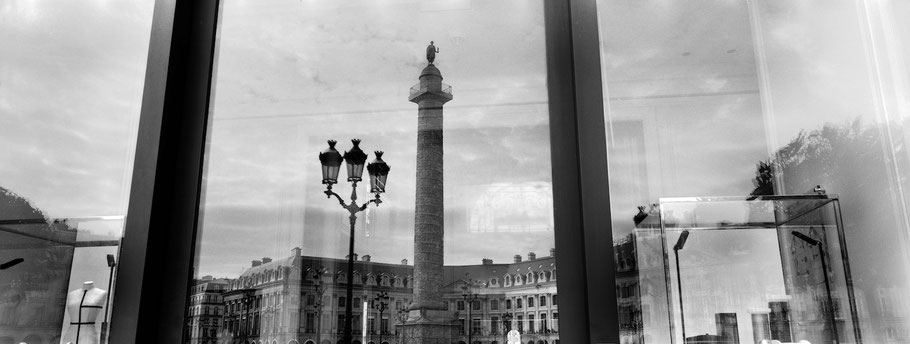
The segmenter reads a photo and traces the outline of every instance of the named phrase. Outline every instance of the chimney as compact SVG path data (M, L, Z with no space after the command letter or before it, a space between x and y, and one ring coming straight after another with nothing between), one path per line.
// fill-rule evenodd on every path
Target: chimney
M251 267L252 265L252 267L256 267L262 265L262 262L259 260L254 260L253 259Z
M273 260L269 257L263 257L262 260L262 264L266 264L271 262Z
M555 257L556 253L556 249L555 248L551 248L550 251L550 255L551 257Z
M482 260L482 264L485 265L491 265L493 264L493 260L488 258L483 258Z
M529 261L537 259L536 258L536 254L533 252L529 252L528 255L528 259Z
M514 258L514 263L519 263L523 260L522 259L521 255L515 255Z
M299 257L301 254L301 249L300 247L296 247L291 250L292 252L292 257Z
M402 259L401 262L402 265L408 265L408 260L406 259Z
M371 256L369 255L363 255L362 257L362 261L366 262L370 262L371 260ZM356 259L356 254L355 257Z
M353 256L353 261L357 261L358 259L358 254L354 253ZM350 255L346 255L345 257L346 259L350 259Z

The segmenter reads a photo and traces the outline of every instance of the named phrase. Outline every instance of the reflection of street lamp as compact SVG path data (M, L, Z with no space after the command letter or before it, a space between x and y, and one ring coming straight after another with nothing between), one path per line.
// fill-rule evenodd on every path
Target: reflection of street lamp
M680 235L677 242L673 247L676 263L677 276L678 292L680 307L681 333L682 332L683 343L686 343L686 338L684 316L683 299L681 285L681 277L680 272L679 257L678 252L683 249L689 235L689 231L685 229Z
M821 260L823 275L827 296L829 317L833 330L835 339L835 343L839 343L839 339L838 331L835 319L834 309L834 305L828 277L828 271L826 261L825 252L821 242L797 231L791 231L791 234L797 238L809 244L818 248Z
M376 157L367 167L371 182L371 192L375 194L375 198L368 201L362 205L356 205L357 196L356 191L357 183L361 181L364 165L368 156L359 147L360 139L352 139L353 148L342 156L335 148L336 141L328 140L329 148L319 154L319 159L322 166L322 183L326 185L325 193L329 198L336 197L342 207L349 211L350 231L347 278L347 301L345 307L345 317L342 343L348 344L352 343L353 283L354 248L354 232L357 213L366 209L370 202L381 204L380 196L385 190L386 180L390 168L381 158L383 152L375 151ZM332 185L336 183L342 160L346 161L347 167L348 181L352 183L351 203L347 204L339 195L332 191Z
M248 338L253 332L252 309L255 293L255 289L243 289L242 293L241 304L245 305L244 306L245 314L242 318L241 336Z
M389 297L387 292L380 292L374 299L374 308L378 309L379 313L379 321L380 327L379 331L380 333L379 340L379 344L382 344L383 340L383 332L382 323L384 311L387 309Z
M101 343L105 343L109 335L109 325L108 321L109 307L109 302L110 298L114 268L116 264L115 258L113 254L107 254L107 263L110 270L109 280L105 304L105 311L103 320L102 325L102 334Z
M479 299L479 295L471 293L467 281L462 287L463 293L463 297L465 301L467 309L467 315L468 337L468 344L473 344L472 339L473 329L473 320L471 317L471 311L475 302Z

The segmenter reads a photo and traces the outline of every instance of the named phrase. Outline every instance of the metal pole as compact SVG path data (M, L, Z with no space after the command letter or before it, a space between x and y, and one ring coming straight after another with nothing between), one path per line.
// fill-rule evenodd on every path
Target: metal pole
M827 272L828 272L824 250L820 242L817 246L820 252L824 281L827 295L828 305L828 310L829 316L834 334L834 344L839 343L839 338L834 311L834 305L830 287L829 280Z
M317 299L315 303L316 308L315 312L316 316L316 344L321 344L321 311L323 295L324 291L322 288L321 282L322 275L321 271L317 271L314 279L314 283L316 295Z
M112 280L114 271L114 267L116 264L110 266L110 270L108 288L106 297L104 318L102 324L102 334L101 343L107 343L109 336L110 326L108 322L109 307L110 301L110 297L112 285Z
M353 339L352 332L352 319L353 287L353 278L355 227L356 220L357 218L354 212L351 212L350 218L350 230L349 251L348 260L347 283L347 301L345 305L345 313L344 332L342 342L345 344L351 344ZM356 191L356 184L354 184L354 188Z
M683 299L681 285L681 278L679 260L678 249L674 248L675 259L676 261L676 265L678 285L678 292L680 307L680 312L681 328L683 344L687 343L686 342L686 334L685 329L684 314Z

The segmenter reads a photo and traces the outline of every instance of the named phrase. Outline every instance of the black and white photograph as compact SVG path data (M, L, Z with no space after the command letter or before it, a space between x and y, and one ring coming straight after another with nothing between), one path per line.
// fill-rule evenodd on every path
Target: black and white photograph
M97 0L80 1L4 0L0 7L0 133L0 344L884 344L910 344L910 20L910 2L898 0Z

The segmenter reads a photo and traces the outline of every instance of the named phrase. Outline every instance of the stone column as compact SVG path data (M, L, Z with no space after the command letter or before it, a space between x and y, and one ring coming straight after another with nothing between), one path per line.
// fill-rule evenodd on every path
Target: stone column
M430 62L421 73L418 84L411 88L409 100L418 104L417 162L416 167L416 193L413 301L409 309L408 319L403 326L404 342L410 344L448 344L452 336L454 327L454 314L445 309L441 291L443 275L444 232L443 177L443 105L453 98L449 86L442 84L441 72Z

